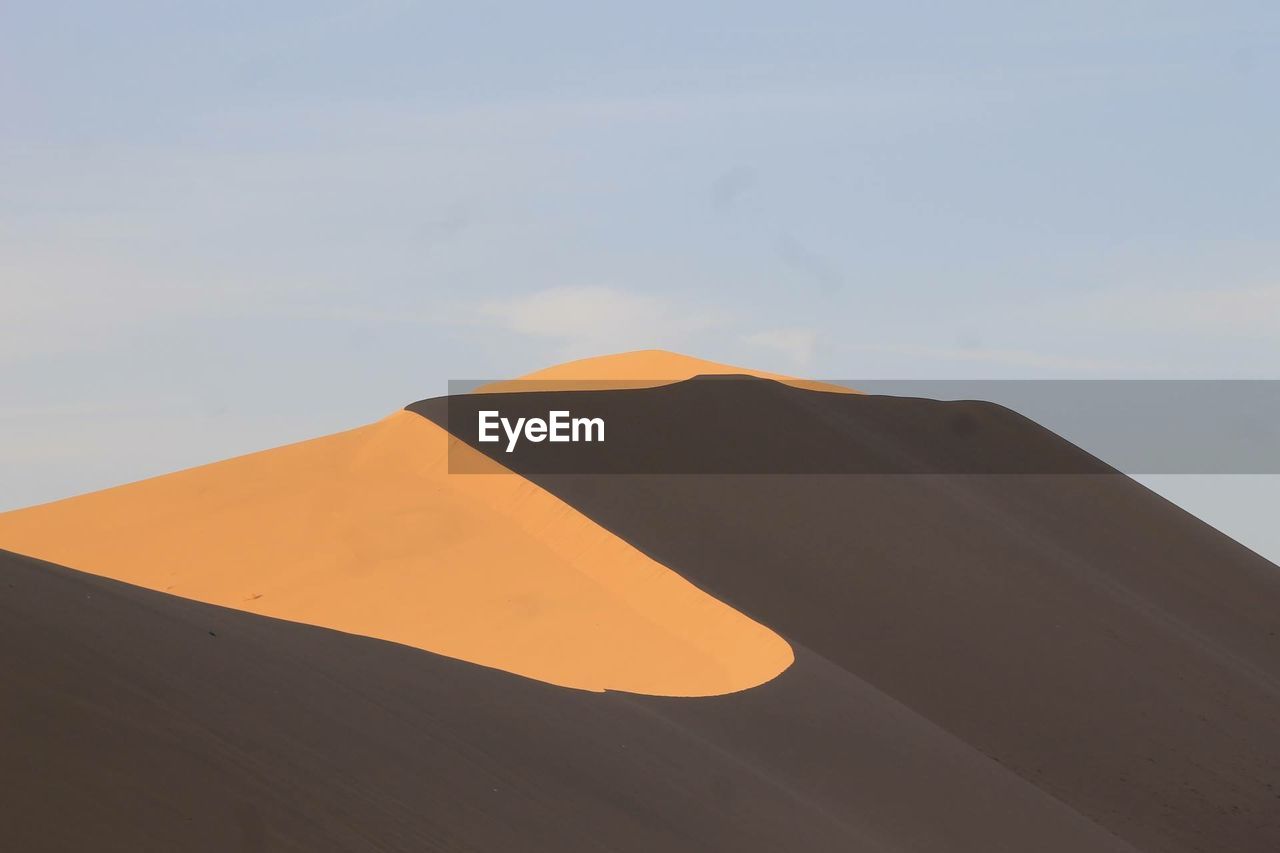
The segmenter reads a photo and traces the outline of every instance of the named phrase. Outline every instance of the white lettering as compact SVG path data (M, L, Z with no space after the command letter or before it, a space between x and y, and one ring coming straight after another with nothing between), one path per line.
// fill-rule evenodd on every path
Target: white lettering
M580 441L591 442L595 441L604 442L604 422L602 418L574 418L572 422L572 441L576 442ZM584 437L579 439L579 427L583 427ZM592 430L594 426L596 438L592 438Z
M518 439L522 427L525 422L525 418L518 418L515 423L513 428L509 420L505 418L500 418L501 422L509 440L506 450L509 453L513 451Z
M570 426L569 416L570 412L563 410L554 410L549 412L550 431L549 440L552 442L567 442L571 440L568 430Z
M491 434L491 430L496 429L498 425L495 421L500 414L495 410L483 410L478 412L478 440L481 442L496 442L500 439L497 435Z
M506 438L506 452L513 452L522 437L536 443L548 440L552 442L604 442L604 418L572 417L570 412L563 410L550 411L547 418L518 418L514 420L503 417L497 410L480 410L478 414L478 441L487 443L500 442L499 427Z

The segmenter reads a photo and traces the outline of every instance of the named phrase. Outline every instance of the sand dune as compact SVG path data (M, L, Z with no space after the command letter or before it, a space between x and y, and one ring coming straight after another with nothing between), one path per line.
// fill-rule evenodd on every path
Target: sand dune
M445 432L424 419L402 411L367 427L0 516L0 547L174 595L400 643L569 687L682 696L718 694L751 687L775 676L792 662L790 647L779 636L705 594L527 481L514 475L449 476ZM453 452L484 458L465 448Z
M843 853L1135 853L1274 853L1280 846L1280 570L1038 425L996 406L829 393L667 353L632 353L530 374L577 388L430 400L357 430L1 516L0 551L0 837L17 850L352 851L829 851ZM603 445L526 444L510 455L467 432L480 405L518 414L556 407L605 414L611 432Z

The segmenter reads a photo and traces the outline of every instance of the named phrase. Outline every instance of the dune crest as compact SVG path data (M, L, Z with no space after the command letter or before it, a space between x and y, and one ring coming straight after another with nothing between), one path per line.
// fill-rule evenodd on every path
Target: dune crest
M488 476L449 475L447 453L473 453L431 422L404 410L369 426L32 508L0 514L0 548L194 600L399 643L567 687L673 696L717 695L742 690L772 679L792 663L792 648L772 631L701 591L523 477L502 471Z
M489 383L476 390L482 393L492 393L549 390L556 391L654 387L690 379L700 375L743 375L774 380L803 389L839 393L859 393L846 387L774 373L719 363L664 350L653 349L619 353L575 360L532 372L517 379Z

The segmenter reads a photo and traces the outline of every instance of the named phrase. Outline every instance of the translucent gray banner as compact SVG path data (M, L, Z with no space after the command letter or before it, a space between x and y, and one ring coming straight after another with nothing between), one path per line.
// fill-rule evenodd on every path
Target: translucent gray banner
M561 473L752 473L821 472L820 456L801 454L805 462L778 462L786 455L742 453L740 461L709 451L707 464L679 455L667 456L628 433L629 421L672 425L669 441L679 441L678 428L715 447L710 430L727 442L763 442L757 428L744 428L741 414L707 423L711 397L751 412L750 420L782 418L767 440L784 443L792 426L797 440L812 441L820 433L826 440L856 445L860 436L883 451L874 473L929 473L933 464L943 473L1073 473L1075 468L1056 457L1040 466L1036 460L1045 447L1012 449L1017 464L1001 457L1000 441L1021 445L1021 422L986 402L1022 415L1117 470L1129 474L1280 474L1280 380L803 380L804 389L763 380L750 380L751 386L773 386L777 392L745 391L742 384L702 377L678 383L663 379L626 381L456 380L449 383L450 398L413 405L466 443L502 464ZM504 442L479 443L478 398L492 398L483 410L518 409L526 415L538 407L518 400L527 394L587 417L607 409L610 419L603 444L614 444L611 456L597 446L560 445L553 453L546 444L525 441L508 453ZM929 444L956 444L947 462L893 461L918 451L931 461ZM839 422L847 432L810 432L805 418ZM830 473L848 473L843 460ZM856 390L856 400L838 389Z

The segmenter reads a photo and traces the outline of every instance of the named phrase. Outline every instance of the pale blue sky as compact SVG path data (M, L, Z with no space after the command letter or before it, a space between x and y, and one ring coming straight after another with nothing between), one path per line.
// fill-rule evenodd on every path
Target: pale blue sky
M0 13L0 388L0 508L18 506L364 423L414 399L443 392L446 379L517 374L564 358L649 346L819 377L1277 377L1280 369L1280 7L1273 3L1077 2L1059 3L465 3L8 3ZM1215 522L1248 515L1228 498Z

